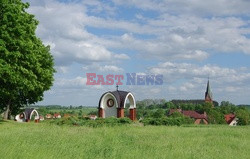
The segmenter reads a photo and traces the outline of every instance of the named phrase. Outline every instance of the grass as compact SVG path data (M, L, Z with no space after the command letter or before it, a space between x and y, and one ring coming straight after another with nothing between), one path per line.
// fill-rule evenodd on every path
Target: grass
M9 121L0 123L0 159L23 158L79 158L83 159L94 158L115 158L119 159L127 158L142 159L146 158L159 159L168 158L173 159L177 158L184 159L201 159L205 158L210 159L228 159L232 158L245 159L250 158L250 127L233 127L217 125L211 126L192 126L182 127L150 126L142 126L138 124L110 127L91 128L89 127L63 126L51 125L47 123L20 123Z

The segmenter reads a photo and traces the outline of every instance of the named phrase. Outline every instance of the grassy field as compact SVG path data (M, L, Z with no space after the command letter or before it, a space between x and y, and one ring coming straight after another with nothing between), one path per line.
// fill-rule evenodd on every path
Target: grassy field
M91 158L115 158L117 159L124 158L145 159L143 158L162 159L166 158L173 159L179 158L182 159L201 159L205 158L210 159L228 159L232 158L243 159L250 159L250 127L211 126L205 126L195 127L197 126L181 127L151 126L144 127L138 124L110 127L103 127L97 128L70 126L59 126L46 123L20 123L10 121L6 122L0 122L0 159L25 158L25 159L34 158L80 158L84 159Z

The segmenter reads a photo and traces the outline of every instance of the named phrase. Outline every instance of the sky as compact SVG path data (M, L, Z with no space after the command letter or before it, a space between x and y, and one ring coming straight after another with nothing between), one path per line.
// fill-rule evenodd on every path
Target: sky
M137 100L149 99L164 99L168 100L177 99L204 99L208 77L213 95L213 99L219 102L224 101L229 101L235 104L250 104L250 4L249 0L212 0L206 1L196 0L108 0L24 0L30 3L29 13L34 14L36 19L40 22L36 31L37 36L42 39L44 45L50 45L57 72L54 76L55 80L52 89L44 93L44 100L38 103L44 105L55 104L67 106L72 105L97 106L101 95L107 91L112 91L116 89L115 85L110 86L104 85L86 85L87 78L85 73L94 73L105 76L109 74L126 76L126 73L134 73L148 75L163 74L163 85L126 85L126 80L119 88L120 90L131 91Z

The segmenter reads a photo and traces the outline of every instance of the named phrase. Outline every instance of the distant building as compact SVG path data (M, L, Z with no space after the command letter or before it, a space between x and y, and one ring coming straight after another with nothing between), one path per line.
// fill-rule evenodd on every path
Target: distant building
M96 120L97 119L97 115L89 115L89 118L92 120Z
M212 104L212 106L214 106L213 103L212 94L210 86L209 79L207 83L207 88L205 94L205 102L208 102Z
M43 121L44 120L44 116L40 115L39 118L40 121Z
M231 113L229 114L224 115L226 121L229 126L236 126L237 124L238 119L237 119L235 114Z
M174 109L170 109L169 114L170 115L174 113L175 112L179 112L185 116L189 117L195 120L194 124L202 124L202 123L207 125L208 123L207 115L205 111L203 114L201 114L195 111L191 110Z
M68 118L72 115L68 114L64 114L63 118L64 116L64 118Z
M58 119L62 117L61 116L59 113L54 113L53 117L54 119Z
M48 119L52 119L54 117L50 114L46 114L45 118Z

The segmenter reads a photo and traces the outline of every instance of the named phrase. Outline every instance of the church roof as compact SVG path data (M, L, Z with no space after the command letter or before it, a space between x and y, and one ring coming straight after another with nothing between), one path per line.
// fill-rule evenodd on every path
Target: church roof
M205 99L208 98L212 100L212 92L211 92L209 80L208 79L207 86L207 87L205 95Z
M126 101L125 102L126 97L130 92L118 90L114 91L111 91L104 93L100 99L99 104L99 108L101 104L101 100L104 95L108 93L111 93L116 99L118 103L118 108L120 108L124 106L124 104Z
M25 113L26 118L29 119L31 114L34 109L35 108L26 108L24 113Z
M127 95L129 92L117 90L118 91L109 92L112 93L114 95L117 100L118 104L118 108L120 108L124 106L124 102L127 102L125 100Z
M191 110L184 110L182 111L183 115L187 116L191 118L198 119L206 119L207 121L207 116L205 114L201 114L195 111Z
M170 109L169 114L170 115L174 113L175 112L179 112L186 116L191 117L189 118L200 119L204 119L208 120L207 117L207 116L205 112L202 114L199 113L193 110L189 110L175 109Z

